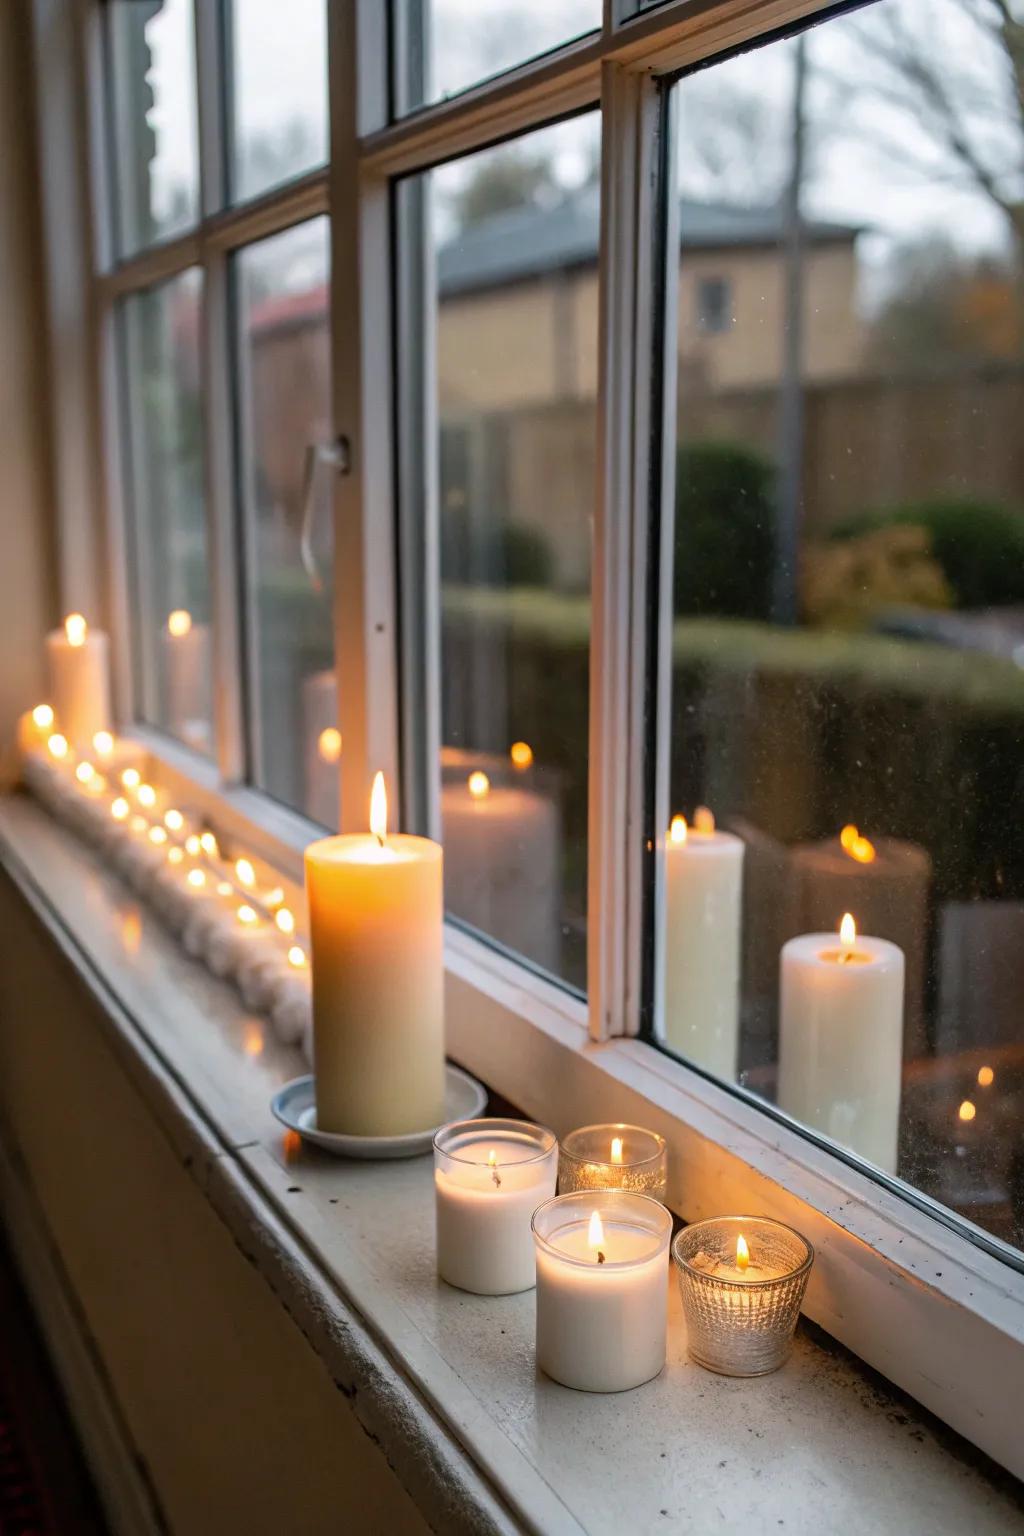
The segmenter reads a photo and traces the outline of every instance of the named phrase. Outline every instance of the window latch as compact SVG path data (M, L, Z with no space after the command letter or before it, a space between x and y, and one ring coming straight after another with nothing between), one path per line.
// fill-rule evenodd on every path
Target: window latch
M323 591L323 583L313 549L312 538L317 505L316 490L321 471L328 469L339 475L349 475L351 467L350 440L343 434L330 443L308 443L305 452L302 488L300 532L300 559L314 592Z

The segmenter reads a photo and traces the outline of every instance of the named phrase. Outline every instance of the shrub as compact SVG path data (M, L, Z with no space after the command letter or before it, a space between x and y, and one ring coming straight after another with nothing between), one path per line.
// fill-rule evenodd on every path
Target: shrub
M950 608L953 596L941 567L934 558L928 531L920 525L888 525L839 542L809 547L804 554L801 572L801 594L804 617L809 624L829 628L856 629L868 626L879 611L893 606L938 609Z
M705 441L684 445L678 451L675 540L674 609L676 615L708 615L766 620L770 614L775 542L774 467L765 457L743 445L726 441Z
M832 539L848 539L889 525L915 525L927 531L933 553L960 609L1024 603L1024 515L995 503L964 498L937 498L866 512L836 527Z

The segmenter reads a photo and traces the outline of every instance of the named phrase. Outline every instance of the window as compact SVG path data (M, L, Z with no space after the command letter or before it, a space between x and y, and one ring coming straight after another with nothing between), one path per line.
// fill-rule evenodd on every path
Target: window
M977 0L886 0L830 14L763 4L677 0L388 0L276 5L267 0L92 0L102 14L105 123L92 217L115 254L94 280L105 427L124 471L110 476L112 589L127 588L114 648L138 728L217 821L249 827L292 870L319 828L365 829L370 780L382 768L402 827L444 838L447 881L450 1045L457 1058L542 1121L631 1110L669 1137L671 1201L687 1217L729 1188L816 1234L828 1285L809 1299L815 1317L950 1420L1000 1453L985 1364L993 1341L1014 1345L1024 1244L1019 1004L1024 862L1019 830L1023 485L1015 441L1021 379L1020 128L1012 57ZM823 1032L808 982L785 944L822 933L810 960L856 998ZM947 1371L925 1363L909 1318L938 1303L956 1310ZM902 952L894 970L860 958L867 940Z
M1003 51L987 30L982 7L943 4L926 16L913 0L889 1L686 77L679 83L679 356L669 809L687 818L665 844L664 1004L658 1033L669 1048L734 1082L1012 1245L1024 1247L1024 1163L1017 1130L1023 1084L1017 1065L1024 939L1024 844L1017 787L1024 762L1024 478L1013 435L1002 426L1021 377L1020 248L1014 218L1016 180L1001 178L1021 129ZM736 291L729 349L710 349L695 332L721 332L731 307L725 279L702 274L712 260ZM964 59L948 77L942 59L959 38ZM839 938L846 912L860 935L846 947Z

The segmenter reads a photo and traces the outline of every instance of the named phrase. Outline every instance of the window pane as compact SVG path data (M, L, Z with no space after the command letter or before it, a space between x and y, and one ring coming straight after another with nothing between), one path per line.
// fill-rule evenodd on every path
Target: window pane
M441 793L447 904L451 913L580 989L585 985L585 929L590 532L595 470L599 122L590 114L443 167L404 185L409 202L426 202L426 228L436 284L436 375L437 445L425 458L439 465L442 738ZM402 372L414 377L415 359Z
M233 63L233 197L244 200L324 163L327 152L326 28L325 0L233 0L231 15Z
M119 248L123 255L175 234L195 223L198 211L198 163L194 25L192 0L111 0L108 6L113 84L113 149L115 158Z
M497 74L531 60L602 27L602 0L490 0L483 6L476 0L394 0L398 25L392 29L400 54L397 64L401 74L400 96L406 111L457 94Z
M665 846L664 1035L671 1048L753 1091L1011 1243L1024 1246L1024 937L1024 467L1017 426L1024 394L1024 327L1021 202L1024 147L1011 46L980 0L891 0L695 74L680 84L679 390L670 808L691 823ZM720 834L700 831L698 805L713 811ZM844 913L857 925L851 944L839 938Z
M337 827L340 738L337 729L336 682L333 667L333 534L330 467L323 466L313 479L308 506L303 506L304 465L308 446L330 442L330 358L328 325L329 223L320 217L244 249L236 259L242 429L240 479L243 492L247 569L246 592L249 623L251 755L255 784L327 826Z
M203 484L202 409L200 379L201 274L195 268L162 285L124 301L127 401L130 431L127 498L131 511L138 694L140 717L200 751L210 753L213 747L209 555Z

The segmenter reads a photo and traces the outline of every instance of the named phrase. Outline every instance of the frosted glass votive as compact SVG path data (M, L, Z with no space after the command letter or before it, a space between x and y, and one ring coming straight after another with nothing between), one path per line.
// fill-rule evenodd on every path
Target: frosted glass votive
M742 1377L763 1375L778 1369L788 1356L814 1256L812 1245L801 1234L781 1223L763 1217L731 1216L702 1221L680 1230L672 1246L687 1326L689 1355L698 1364L720 1374Z
M570 1133L561 1143L559 1155L559 1192L563 1194L596 1189L621 1189L649 1196L664 1203L666 1193L667 1149L665 1139L656 1133L629 1124L608 1124L582 1127Z

